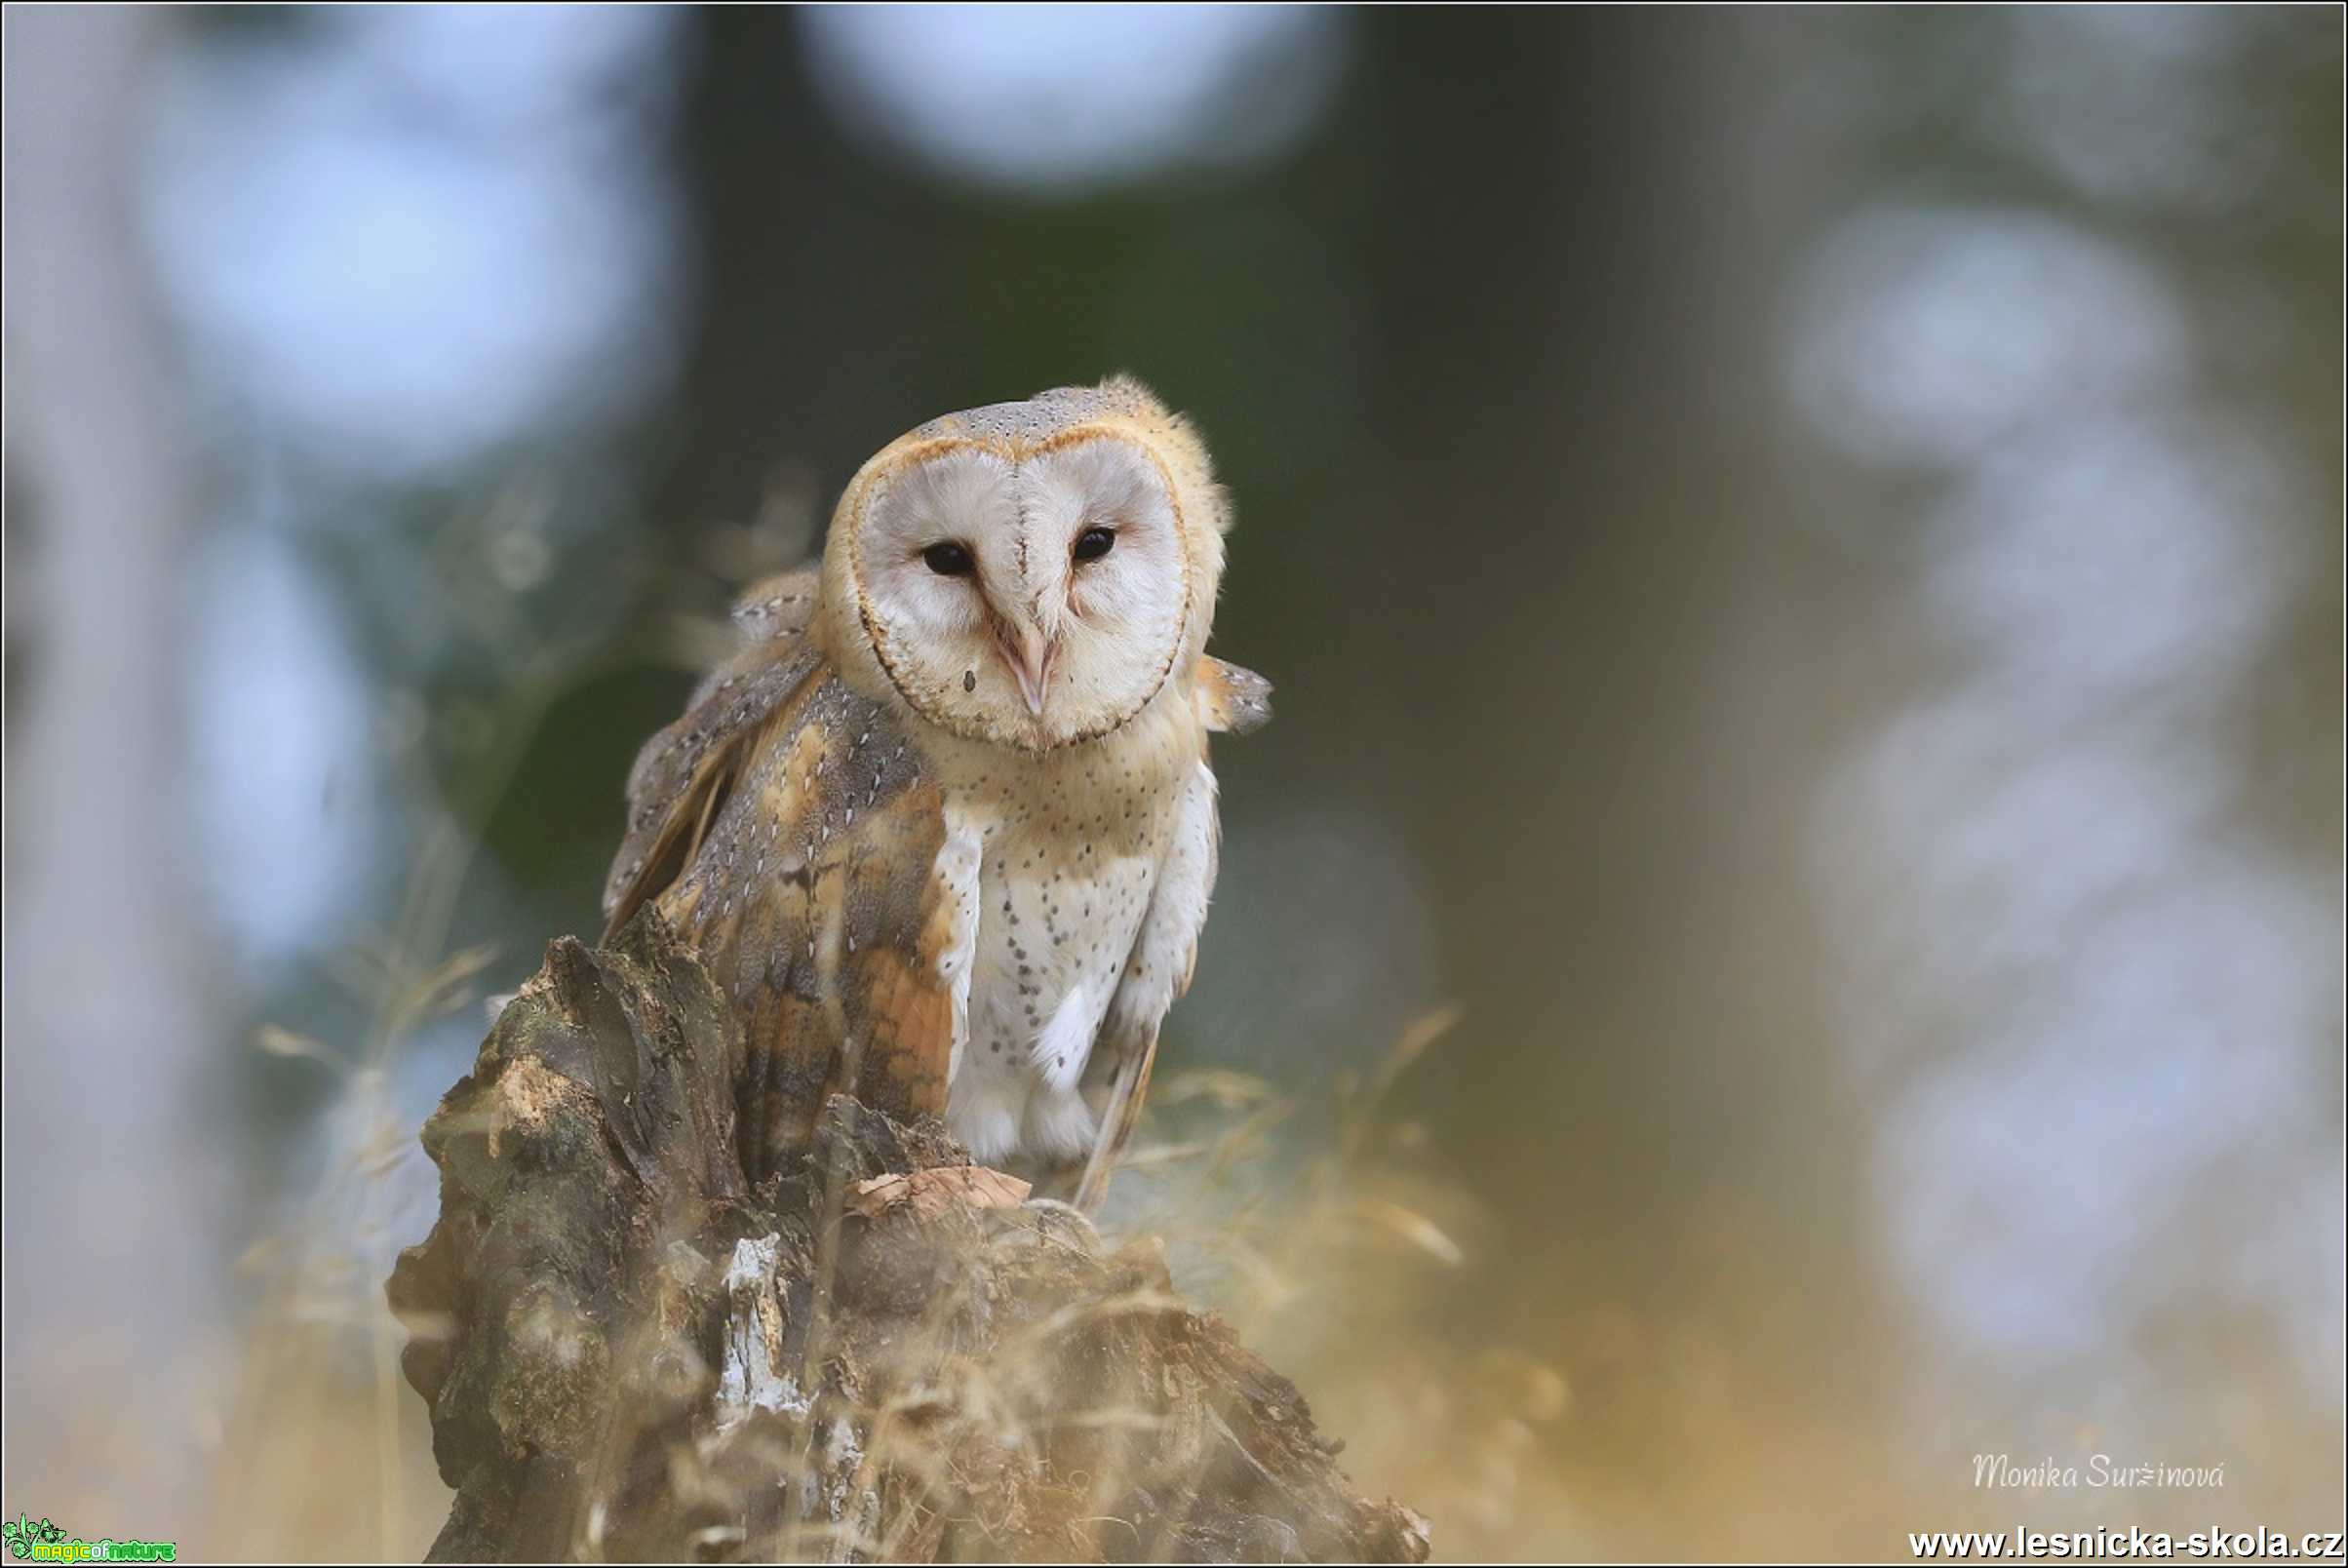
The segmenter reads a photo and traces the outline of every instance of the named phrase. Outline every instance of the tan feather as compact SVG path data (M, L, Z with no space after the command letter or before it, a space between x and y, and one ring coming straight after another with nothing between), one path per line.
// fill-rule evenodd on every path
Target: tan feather
M1272 718L1272 682L1255 672L1206 654L1199 659L1194 672L1194 692L1201 724L1210 731L1247 734L1263 726Z

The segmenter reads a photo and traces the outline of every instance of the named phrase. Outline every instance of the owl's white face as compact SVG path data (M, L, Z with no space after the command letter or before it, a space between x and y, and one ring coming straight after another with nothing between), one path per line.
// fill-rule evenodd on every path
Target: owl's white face
M1168 682L1189 641L1194 589L1182 520L1163 470L1146 447L1117 435L1097 434L1014 457L980 445L942 442L881 475L851 526L863 629L890 685L924 720L964 737L1040 752L1107 734L1139 713Z

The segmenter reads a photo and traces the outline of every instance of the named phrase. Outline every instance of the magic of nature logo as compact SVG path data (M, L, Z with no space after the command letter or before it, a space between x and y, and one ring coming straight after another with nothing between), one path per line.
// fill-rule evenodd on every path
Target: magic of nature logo
M95 1541L72 1536L46 1516L36 1521L21 1511L16 1519L0 1520L0 1543L12 1559L50 1562L172 1562L176 1560L176 1543L101 1538Z

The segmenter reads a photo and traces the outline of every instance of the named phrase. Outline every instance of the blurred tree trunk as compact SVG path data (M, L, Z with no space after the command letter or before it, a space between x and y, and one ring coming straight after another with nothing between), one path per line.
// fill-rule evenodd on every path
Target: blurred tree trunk
M8 779L6 833L7 1230L13 1258L5 1292L12 1486L60 1511L98 1481L88 1474L42 1473L59 1415L86 1396L67 1382L98 1358L137 1357L150 1401L141 1410L183 1468L192 1456L175 1395L215 1277L204 1247L198 1067L213 1041L190 889L184 693L170 677L181 667L182 555L200 494L198 466L182 422L182 379L145 255L136 205L152 63L173 18L160 9L9 7L6 17ZM156 1512L123 1531L181 1525L200 1499L194 1471L139 1456L140 1490Z

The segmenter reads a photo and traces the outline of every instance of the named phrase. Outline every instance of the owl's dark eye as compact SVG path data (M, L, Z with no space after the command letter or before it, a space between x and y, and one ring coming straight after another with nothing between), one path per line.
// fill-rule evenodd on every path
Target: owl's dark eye
M1073 549L1074 560L1080 563L1098 559L1110 553L1115 541L1115 531L1106 528L1091 528L1078 534Z
M975 572L975 561L967 547L957 541L944 541L927 547L922 553L922 560L934 573L949 576L968 576Z

